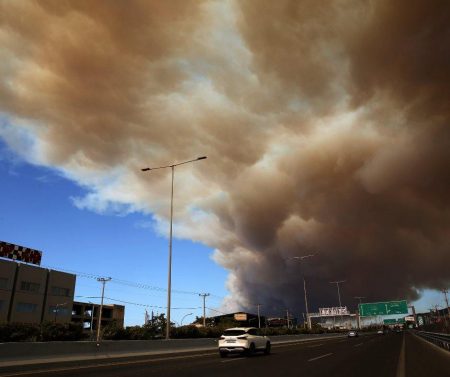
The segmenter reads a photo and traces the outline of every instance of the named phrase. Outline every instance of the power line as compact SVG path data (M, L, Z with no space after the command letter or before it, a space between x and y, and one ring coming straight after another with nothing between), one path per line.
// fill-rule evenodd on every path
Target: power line
M162 292L167 292L167 288L160 287L147 284L119 279L112 277L110 282L121 285L129 286L141 289L157 291ZM78 271L69 269L55 268L51 266L40 266L44 268L75 274L80 277L92 279L97 279L101 276L95 274L83 272ZM172 293L191 295L197 295L200 293L198 292L172 289ZM211 294L212 297L222 299L226 297Z
M135 303L121 300L105 297L107 299L111 301L119 302L123 303L128 304L145 307L160 309L165 309L168 307L164 306L158 306L143 304ZM201 307L173 307L170 309L179 310L190 310L201 309Z
M109 297L104 297L105 301L106 300L128 304L137 306L144 307L159 309L166 309L166 306L161 306L151 305L133 302L122 300L117 299ZM182 310L191 310L200 309L203 307L177 307L171 309ZM80 296L78 295L74 297L86 298L95 299L99 299L102 297L98 296Z
M168 290L165 288L148 285L148 284L133 282L114 278L112 281L114 283L133 287L142 289L151 290L162 292L166 292ZM179 290L172 290L172 292L180 294L198 295L198 292Z
M206 308L206 309L219 313L224 314L222 315L226 315L230 313L225 313L218 310L207 307Z

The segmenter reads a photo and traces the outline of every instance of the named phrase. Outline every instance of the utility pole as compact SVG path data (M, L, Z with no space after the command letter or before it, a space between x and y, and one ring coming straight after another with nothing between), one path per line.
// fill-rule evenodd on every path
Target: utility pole
M261 304L257 304L257 308L258 320L258 328L261 328L260 315L260 308Z
M289 311L290 310L286 309L287 324L287 326L288 330L290 328L289 323Z
M447 295L448 293L448 289L443 289L442 291L444 294L445 299L447 308L447 314L450 321L450 311L448 299Z
M362 302L362 299L366 297L363 296L355 296L354 298L359 300L359 302L357 314L358 325L358 329L361 329L361 323L360 310L360 306Z
M94 303L90 303L92 304L91 314L90 327L90 341L94 340L93 339L93 329L94 313Z
M416 315L415 306L412 305L408 307L411 308L414 319L414 326L417 327L418 327L417 317Z
M204 294L199 294L199 296L203 297L203 327L206 327L206 320L205 307L206 297L210 295L209 293L202 293Z
M439 310L439 305L434 305L435 312L437 317L437 321L440 322L441 318Z
M102 290L101 303L98 318L97 336L96 339L97 343L98 343L100 338L101 322L103 305L104 296L105 284L113 278L109 277L107 278L97 278L97 282L98 281L102 283Z

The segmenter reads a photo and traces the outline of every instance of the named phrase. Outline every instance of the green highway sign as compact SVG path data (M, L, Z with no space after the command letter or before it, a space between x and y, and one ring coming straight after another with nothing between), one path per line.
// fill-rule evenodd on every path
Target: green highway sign
M402 300L400 301L381 302L373 303L369 303L359 304L359 312L361 317L370 316L385 315L404 314L408 314L408 308L406 300Z

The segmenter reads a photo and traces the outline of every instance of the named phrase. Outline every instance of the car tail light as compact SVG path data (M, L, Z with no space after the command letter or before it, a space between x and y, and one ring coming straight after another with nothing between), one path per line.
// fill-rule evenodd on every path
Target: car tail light
M246 334L245 336L238 336L237 339L247 339L247 338Z

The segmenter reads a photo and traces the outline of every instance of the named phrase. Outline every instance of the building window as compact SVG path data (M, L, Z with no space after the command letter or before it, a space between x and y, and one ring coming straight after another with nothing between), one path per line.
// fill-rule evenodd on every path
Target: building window
M10 279L6 278L0 277L0 289L7 289L8 287L8 280Z
M54 296L70 297L70 289L56 286L52 286L51 290L51 294Z
M39 292L40 286L40 284L38 283L29 282L25 281L22 281L21 284L21 290L25 291L34 292Z
M29 303L20 303L19 301L16 308L17 312L28 313L33 313L37 311L38 306L37 304Z

